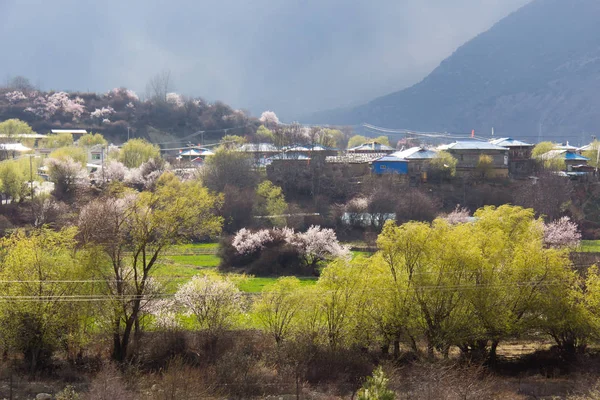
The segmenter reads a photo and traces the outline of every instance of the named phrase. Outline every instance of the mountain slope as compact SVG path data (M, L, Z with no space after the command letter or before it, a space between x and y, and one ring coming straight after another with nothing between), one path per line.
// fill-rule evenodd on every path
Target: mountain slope
M365 122L388 127L426 130L468 132L472 129L489 133L493 126L499 134L507 134L536 139L541 125L544 138L555 136L581 138L581 131L591 133L600 126L600 11L599 0L535 0L499 22L488 31L478 36L461 47L421 82L409 88L376 99L365 105L349 109L320 112L308 118L309 122L318 123L356 124Z

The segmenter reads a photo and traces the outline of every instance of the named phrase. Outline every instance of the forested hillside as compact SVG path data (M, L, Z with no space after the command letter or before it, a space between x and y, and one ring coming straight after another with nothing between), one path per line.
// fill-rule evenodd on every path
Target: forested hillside
M159 92L146 100L142 100L135 92L124 88L116 88L104 94L76 92L45 92L37 90L24 78L15 78L0 90L0 121L15 118L28 122L37 133L46 133L51 129L65 129L76 128L101 133L110 140L119 143L127 140L128 130L131 137L147 138L155 142L164 142L185 137L198 131L207 131L204 138L216 140L227 133L242 135L255 131L259 124L257 120L241 110L236 110L220 102L210 103L198 98L188 98L175 93ZM195 142L199 138L189 138Z
M541 130L543 138L559 137L572 140L579 139L584 131L586 141L600 124L600 96L597 87L600 71L600 4L594 0L535 0L526 6L502 20L490 29L462 46L421 82L409 88L376 99L362 106L349 109L329 111L307 118L305 122L324 123L371 124L399 128L456 132L491 132L492 126L499 132L535 140Z

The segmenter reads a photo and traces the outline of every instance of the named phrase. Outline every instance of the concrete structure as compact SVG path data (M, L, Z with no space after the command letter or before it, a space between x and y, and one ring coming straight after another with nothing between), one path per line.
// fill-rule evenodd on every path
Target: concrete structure
M457 174L462 175L475 171L479 163L480 157L484 155L490 157L492 161L492 170L491 175L498 177L504 177L508 176L508 171L509 149L505 147L499 146L489 142L471 140L467 141L458 141L450 144L439 146L437 150L442 150L448 152L457 159Z

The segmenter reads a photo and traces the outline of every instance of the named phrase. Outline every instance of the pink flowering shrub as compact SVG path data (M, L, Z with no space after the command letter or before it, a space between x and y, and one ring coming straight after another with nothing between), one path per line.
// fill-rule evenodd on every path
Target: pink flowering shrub
M56 92L56 93L44 95L38 95L33 102L33 107L26 108L25 111L30 112L42 118L49 118L60 112L64 114L70 114L74 120L80 119L85 112L84 100L80 97L70 98L68 93L64 92Z
M581 240L581 233L579 232L577 224L571 221L570 218L566 216L544 225L544 241L547 246L558 248L573 248L578 246Z
M232 251L228 251L226 245L223 257L224 262L223 266L244 269L249 273L260 274L299 273L315 273L320 262L328 259L348 257L350 253L348 247L340 244L335 233L332 229L325 229L318 226L312 226L305 232L296 232L290 228L278 228L253 231L243 228L235 235L230 245Z

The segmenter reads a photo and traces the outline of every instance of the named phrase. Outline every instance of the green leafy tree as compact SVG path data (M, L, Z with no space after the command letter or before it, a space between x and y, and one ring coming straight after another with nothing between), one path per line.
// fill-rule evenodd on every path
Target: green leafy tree
M24 199L29 191L28 183L30 178L30 174L29 159L23 159L19 160L7 160L0 163L0 191L14 201L20 201ZM37 162L31 167L34 168Z
M319 144L328 147L335 148L340 147L344 139L344 134L340 130L334 129L323 129L321 135L319 139Z
M493 160L491 156L483 154L481 154L478 161L476 168L478 173L479 173L482 178L490 178L493 170Z
M257 173L253 168L253 159L245 153L227 149L219 148L212 157L207 158L204 167L201 172L201 178L204 184L210 189L219 192L223 192L226 186L231 186L239 189L246 188L255 188L259 177Z
M113 339L113 356L115 360L124 361L130 356L129 346L134 330L139 333L139 320L158 290L156 282L152 277L160 256L172 245L190 237L209 237L220 233L223 219L215 215L223 199L212 194L196 180L182 182L171 173L166 171L157 181L154 191L127 195L123 198L110 198L91 202L81 211L79 224L83 243L99 246L105 255L105 259L98 258L97 268L103 276L108 276L107 283L114 300L110 322Z
M352 148L360 145L369 141L369 138L359 135L353 135L349 140L347 146L348 148Z
M52 149L56 149L69 146L72 146L74 142L72 134L64 132L66 133L53 134L42 140L41 145L43 147Z
M25 122L18 119L9 119L0 123L0 135L6 136L8 138L12 138L17 137L24 134L32 134L34 133L31 127Z
M48 158L64 161L68 159L74 160L84 166L87 164L87 152L83 148L75 146L68 146L64 147L61 147L51 152Z
M263 125L260 125L256 133L257 139L261 142L267 142L271 143L274 142L275 138L273 132L267 128Z
M254 211L256 215L265 217L275 216L284 214L288 207L282 190L280 187L273 185L271 181L266 180L259 184L256 190L257 201L255 203L255 209ZM263 219L269 222L268 225L283 226L286 224L286 217L276 217L274 218Z
M358 392L358 400L395 400L395 393L387 388L388 382L389 381L385 376L382 367L377 367L373 372L372 377L367 377L366 381Z
M388 146L391 146L388 137L384 135L383 135L374 139L375 142Z
M554 149L556 145L552 142L546 141L547 142L542 142L538 143L533 149L532 152L532 156L533 158L537 158L546 153Z
M220 141L220 145L227 149L232 149L237 147L246 143L246 139L244 137L236 135L224 135Z
M290 336L300 309L303 305L300 301L300 297L298 293L300 286L300 281L295 277L283 277L278 279L276 283L268 287L262 292L260 297L254 304L254 314L265 331L274 338L277 345Z
M430 169L429 170L433 175L437 175L443 179L448 179L456 175L456 171L457 161L449 152L443 151L439 151L434 158L432 158L429 165Z
M80 139L77 142L78 145L84 147L91 147L97 145L107 146L107 142L105 139L102 134L96 133L89 133L82 135Z
M124 164L127 168L136 168L151 159L160 158L160 148L157 146L148 142L144 139L134 138L126 142L122 147L120 151L118 160Z
M599 163L600 159L599 155L600 153L600 141L596 140L594 140L590 145L590 146L587 150L583 152L583 155L589 159L588 164L588 165L592 166L596 168L600 167Z
M77 229L72 227L57 232L47 229L35 230L28 234L22 231L18 231L9 237L0 239L0 246L3 250L1 259L0 284L3 295L7 299L0 310L1 338L5 346L22 353L32 372L48 364L54 351L65 344L69 347L74 346L73 340L80 336L84 328L86 314L91 312L87 305L73 299L85 299L90 290L86 280L89 276L84 259L75 239Z

